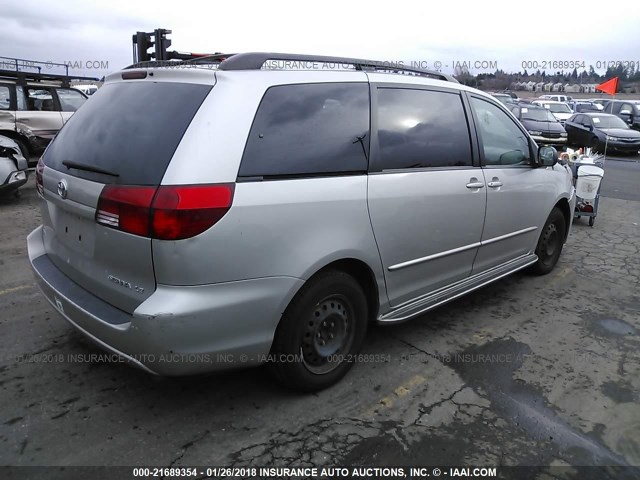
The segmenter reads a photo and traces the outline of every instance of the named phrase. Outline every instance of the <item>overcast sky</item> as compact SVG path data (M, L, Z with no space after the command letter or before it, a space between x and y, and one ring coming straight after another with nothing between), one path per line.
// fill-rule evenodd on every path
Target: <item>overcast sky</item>
M240 1L219 2L111 0L98 5L90 1L58 0L54 2L31 0L2 0L0 7L0 56L57 62L71 62L77 74L99 76L132 63L131 35L137 31L150 31L159 27L171 29L172 48L179 51L212 52L270 51L348 56L388 61L419 61L431 69L440 61L443 72L453 71L453 62L471 61L471 73L479 73L483 68L475 68L476 62L492 62L505 71L520 71L523 61L584 61L587 65L619 60L640 62L640 0L624 0L597 3L583 0L487 1L469 3L457 1L434 2L351 2L347 0L311 2L291 1ZM88 61L96 61L97 70L85 68ZM100 62L108 65L108 70L99 69Z

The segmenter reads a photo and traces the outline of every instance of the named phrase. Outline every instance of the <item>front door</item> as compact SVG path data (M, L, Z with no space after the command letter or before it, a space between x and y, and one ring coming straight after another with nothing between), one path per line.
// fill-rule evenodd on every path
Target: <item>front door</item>
M532 168L531 163L533 152L527 135L503 109L494 103L478 96L470 95L470 102L473 109L475 122L481 147L482 168L487 187L487 205L481 246L473 266L474 274L494 267L534 251L541 231L549 211L549 199L554 197L556 185L549 181L548 173L545 168Z

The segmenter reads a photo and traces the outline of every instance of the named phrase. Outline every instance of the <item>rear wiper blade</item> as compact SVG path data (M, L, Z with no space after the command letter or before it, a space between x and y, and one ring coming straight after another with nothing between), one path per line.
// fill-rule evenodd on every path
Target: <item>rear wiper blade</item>
M110 176L119 177L119 174L90 165L80 163L71 161L63 161L62 164L68 168L71 168L81 170L88 171L96 173L105 174Z

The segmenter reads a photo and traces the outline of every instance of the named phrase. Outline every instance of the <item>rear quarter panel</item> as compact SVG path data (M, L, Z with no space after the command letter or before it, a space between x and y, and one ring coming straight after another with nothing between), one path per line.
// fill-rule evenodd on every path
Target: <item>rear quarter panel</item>
M153 241L154 263L158 283L170 285L195 285L274 276L290 276L306 280L321 268L333 261L345 258L356 258L370 266L377 278L382 279L382 268L369 218L366 199L368 179L366 175L240 183L236 187L233 205L225 217L211 229L194 238L176 241ZM384 285L380 282L378 291L384 291Z

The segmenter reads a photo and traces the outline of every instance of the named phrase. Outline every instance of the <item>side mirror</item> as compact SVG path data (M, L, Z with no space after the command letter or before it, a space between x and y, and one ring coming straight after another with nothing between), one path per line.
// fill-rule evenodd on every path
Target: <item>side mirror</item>
M553 166L557 163L558 159L558 154L555 148L550 146L541 146L538 150L537 162L537 166L541 166L546 167Z
M585 126L589 131L593 131L594 128L593 125L585 125Z

